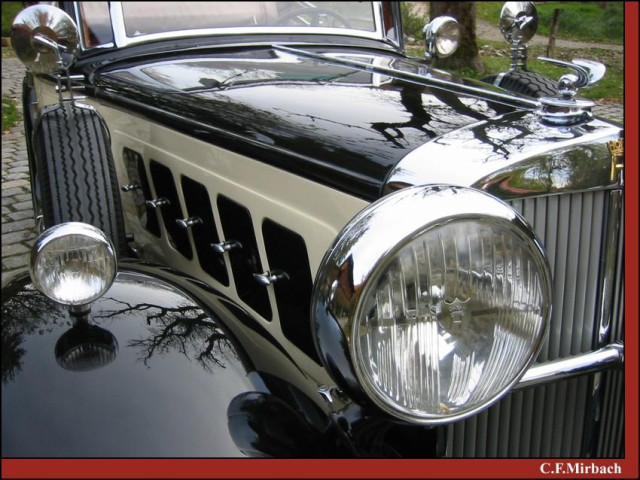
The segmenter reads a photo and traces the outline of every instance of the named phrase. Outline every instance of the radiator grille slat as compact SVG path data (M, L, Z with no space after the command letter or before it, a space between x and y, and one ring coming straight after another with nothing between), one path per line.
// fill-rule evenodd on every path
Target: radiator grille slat
M610 192L601 191L568 194L511 201L512 206L532 224L548 255L553 278L553 310L549 335L538 358L542 362L593 350L598 327L601 292L600 279L605 243L604 235ZM577 378L512 393L486 411L472 418L447 427L447 456L456 457L579 457L584 455L583 446L587 422L591 415L591 398L594 375L584 375ZM604 412L608 415L599 426L607 440L602 442L598 452L611 456L619 455L620 411L615 411L615 407L620 404L620 383L613 380L606 383ZM614 307L613 338L622 338L622 309ZM624 290L619 280L615 303L620 306Z

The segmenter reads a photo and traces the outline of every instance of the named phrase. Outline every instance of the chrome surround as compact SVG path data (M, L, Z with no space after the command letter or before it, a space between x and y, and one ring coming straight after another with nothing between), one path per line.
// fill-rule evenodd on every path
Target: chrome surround
M537 10L533 2L506 2L501 9L499 25L501 32L507 42L524 44L533 38L537 30L538 22L538 17Z
M558 127L541 123L536 114L529 112L517 112L490 120L478 122L446 134L412 151L400 161L390 173L383 188L382 195L404 187L429 183L449 183L473 187L490 193L502 199L516 198L600 189L611 189L621 186L618 178L611 180L611 156L606 143L621 138L622 129L598 120L593 120L587 124L569 127Z
M427 61L431 61L437 58L445 58L454 54L458 47L459 42L460 30L457 20L449 16L438 16L423 28L423 33L425 37L425 58ZM437 42L441 34L443 29L450 25L455 25L457 30L454 48L448 53L439 51L437 47Z
M12 46L21 62L33 73L47 74L59 73L68 69L75 59L79 41L78 29L73 19L64 11L56 7L49 5L40 4L31 6L21 11L14 20L11 32Z
M476 408L444 418L436 419L412 416L393 408L378 398L362 379L363 374L356 360L355 344L352 340L361 301L368 287L376 278L376 272L385 267L396 251L428 229L455 219L466 218L476 219L490 217L508 223L528 237L547 264L547 269L542 275L550 305L551 275L543 248L529 225L515 210L491 196L477 190L449 185L434 184L407 188L383 198L364 209L346 226L326 253L316 276L312 298L312 323L316 347L327 369L339 387L347 392L356 400L369 399L385 412L408 422L429 425L448 423L472 416L496 402L514 386L537 357L547 332L550 310L544 313L545 328L522 370L498 395ZM338 350L337 345L343 345L344 351Z
M30 254L29 273L33 284L43 295L55 302L67 305L73 309L85 311L84 306L89 304L104 294L110 287L115 279L117 271L117 259L114 246L110 239L99 229L89 224L78 222L67 222L50 227L37 238L31 250ZM93 296L82 303L63 303L59 299L53 298L42 288L36 270L36 264L38 257L44 249L54 241L67 236L83 236L91 239L105 248L108 255L113 263L113 276L110 278L106 278L105 286L100 293Z
M116 47L122 47L161 40L201 36L222 35L277 34L300 34L345 35L380 40L386 40L382 27L381 8L376 8L377 2L372 2L372 10L374 18L375 28L374 33L355 29L343 29L316 27L297 27L293 26L273 27L234 27L199 29L176 31L130 37L126 36L122 2L109 2L114 41ZM391 40L394 45L398 42Z
M79 35L80 45L80 49L83 51L92 51L106 49L115 47L115 44L112 42L108 42L91 46L87 46L83 34ZM78 6L78 2L73 2L73 14L75 18L75 23L80 27L82 23ZM110 16L112 12L109 10ZM112 32L113 34L113 27Z
M551 382L563 380L587 373L598 372L606 369L620 366L624 364L624 345L620 343L614 343L601 348L595 351L570 357L547 362L535 365L529 369L515 386L514 390L537 386Z

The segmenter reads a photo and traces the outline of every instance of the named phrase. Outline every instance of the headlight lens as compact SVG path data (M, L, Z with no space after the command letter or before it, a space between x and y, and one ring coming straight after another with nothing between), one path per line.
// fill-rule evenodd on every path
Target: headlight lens
M510 207L479 191L450 187L416 187L398 192L399 196L367 210L354 220L354 224L326 260L329 265L335 260L341 261L319 275L333 271L344 271L345 259L357 285L347 288L354 293L349 303L340 297L346 286L338 280L318 278L321 283L331 282L335 287L323 290L329 294L327 308L345 334L357 380L366 395L385 411L406 420L429 424L444 423L469 416L490 405L514 385L537 355L547 329L550 306L550 276L545 256L531 231ZM383 235L385 231L395 230L393 246L381 247L380 260L363 268L367 256L373 258L372 235ZM321 286L318 301L324 302ZM394 227L394 210L398 223ZM438 209L444 216L435 216Z
M65 305L74 306L86 305L104 294L112 284L116 274L117 268L114 246L102 231L88 224L70 222L52 227L43 233L36 242L31 252L30 267L31 278L37 289L52 300Z

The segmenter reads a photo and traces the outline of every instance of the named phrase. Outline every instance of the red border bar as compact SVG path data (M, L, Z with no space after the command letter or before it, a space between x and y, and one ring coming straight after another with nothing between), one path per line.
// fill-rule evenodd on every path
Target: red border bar
M625 159L626 233L625 282L630 294L625 296L626 336L625 358L626 458L618 460L567 460L561 459L517 460L278 460L192 459L188 460L166 459L114 459L108 460L86 459L1 459L1 478L282 478L538 478L551 477L574 478L638 478L638 295L632 292L638 292L638 160L638 45L638 3L625 1L625 87ZM593 473L597 469L617 469L621 472ZM564 473L558 474L556 468L565 468Z

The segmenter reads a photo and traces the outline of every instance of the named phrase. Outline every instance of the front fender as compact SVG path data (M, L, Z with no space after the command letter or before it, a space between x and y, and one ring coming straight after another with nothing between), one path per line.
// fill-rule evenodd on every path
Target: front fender
M2 457L233 457L256 451L247 439L251 430L235 415L231 422L229 415L237 412L238 401L253 391L268 396L277 379L265 380L235 336L226 328L220 315L172 283L138 270L123 268L110 290L92 305L88 318L73 317L64 306L53 303L38 292L26 277L15 280L3 290L2 319ZM308 433L287 456L314 456L314 432L325 430L327 419L310 400L281 410L298 412L302 421L308 423ZM253 409L250 416L253 421L262 411Z

